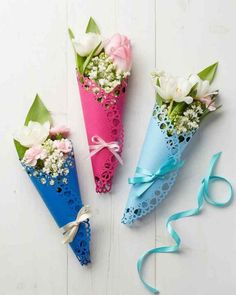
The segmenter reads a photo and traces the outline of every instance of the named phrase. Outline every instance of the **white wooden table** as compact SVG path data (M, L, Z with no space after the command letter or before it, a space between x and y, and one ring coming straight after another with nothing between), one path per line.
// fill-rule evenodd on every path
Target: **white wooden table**
M40 0L2 0L0 4L0 98L1 102L0 135L1 151L0 155L1 171L0 226L0 295L7 295L99 295L148 294L138 279L135 262L142 253L152 247L171 243L165 228L165 220L172 213L194 207L198 188L212 154L220 150L224 152L218 168L219 174L230 178L235 186L236 145L235 128L236 97L235 76L236 63L235 52L236 23L235 18L236 0L156 0L92 0ZM180 75L198 71L217 60L220 64L215 84L221 91L222 111L207 119L185 154L187 164L179 176L178 181L168 198L156 211L132 228L122 225L120 221L129 190L127 178L133 174L142 144L154 101L154 91L151 84L149 74L155 67ZM115 32L127 34L132 39L134 54L133 72L128 91L124 122L125 130L124 166L119 169L114 180L113 190L110 194L99 196L95 194L81 107L74 70L74 58L67 32L68 25L77 33L84 30L89 16L94 17L106 37ZM93 264L82 268L71 251L61 244L61 236L51 216L18 162L12 141L13 132L22 122L37 91L53 114L56 122L66 123L71 129L75 148L81 190L84 202L92 206L95 215L91 218L92 233L91 252ZM236 225L235 202L229 208L221 210L206 206L201 216L178 222L175 226L183 240L182 251L178 254L151 256L144 267L145 276L149 282L158 286L162 295L205 295L236 294L236 238L235 229Z

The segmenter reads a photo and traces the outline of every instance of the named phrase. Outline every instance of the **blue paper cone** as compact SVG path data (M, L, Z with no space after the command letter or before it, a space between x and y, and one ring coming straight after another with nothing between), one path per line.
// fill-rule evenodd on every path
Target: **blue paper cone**
M72 152L67 158L63 168L63 174L56 177L53 177L48 174L44 173L40 170L32 167L25 167L25 169L30 177L30 178L38 191L53 217L60 228L70 222L75 221L76 218L79 211L83 206L80 193L75 162L75 160ZM74 239L70 244L71 248L82 265L88 264L90 261L90 251L89 247L90 239L90 225L88 219L79 225L79 229Z
M155 105L146 135L138 164L134 178L142 178L146 176L140 171L148 171L150 175L154 175L164 165L170 161L177 163L181 162L181 157L182 153L192 137L193 133L189 132L185 134L177 134L165 111L157 105ZM122 220L122 223L127 224L131 224L136 220L144 216L150 212L161 203L162 200L166 197L176 180L178 169L177 169L158 177L153 181L133 184L129 196Z

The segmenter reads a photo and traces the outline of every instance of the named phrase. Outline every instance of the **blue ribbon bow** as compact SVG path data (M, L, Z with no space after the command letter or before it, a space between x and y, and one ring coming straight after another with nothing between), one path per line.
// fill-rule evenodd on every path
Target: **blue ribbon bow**
M178 220L182 218L198 215L201 211L205 201L210 204L217 207L224 207L230 204L232 200L233 194L233 189L231 184L226 178L218 176L212 175L216 164L221 154L221 152L212 156L208 172L206 176L203 180L198 194L197 201L197 208L190 210L185 211L174 214L167 219L166 225L168 232L175 242L175 245L171 246L165 246L157 248L152 249L148 251L138 259L137 264L137 268L140 279L144 285L150 292L154 293L158 293L159 291L158 289L153 287L146 283L142 275L142 268L144 260L151 254L156 253L170 253L177 252L180 248L181 241L180 237L177 232L173 228L171 222ZM218 202L213 199L209 192L209 187L210 183L215 181L221 181L225 182L228 187L228 195L225 202Z
M141 184L137 190L137 197L140 197L157 179L161 179L165 177L165 175L166 175L174 171L179 169L184 165L184 161L180 160L181 161L178 161L173 158L172 158L163 164L157 172L153 173L145 169L137 166L136 173L144 176L137 176L128 179L128 183L131 184Z

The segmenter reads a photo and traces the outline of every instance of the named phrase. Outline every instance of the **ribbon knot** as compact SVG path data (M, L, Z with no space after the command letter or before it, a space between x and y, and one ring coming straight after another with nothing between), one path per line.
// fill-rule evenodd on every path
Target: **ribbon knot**
M91 158L93 156L103 149L106 148L114 155L121 165L123 165L123 161L121 157L121 156L117 153L121 151L120 147L117 141L109 142L104 141L100 136L96 135L92 137L91 140L94 144L89 146L90 150L90 154Z
M184 164L184 163L183 159L178 161L173 158L172 158L163 164L157 172L153 173L149 171L146 169L139 167L137 167L136 172L139 175L143 175L141 176L137 176L128 179L129 184L140 184L140 185L137 189L137 197L139 197L158 179L162 179L166 176L165 175L170 173L181 168Z
M166 227L170 235L175 243L174 245L166 246L155 248L149 250L140 257L137 262L137 268L140 279L146 288L151 292L155 294L160 292L157 288L153 287L146 282L143 277L142 270L143 265L144 261L149 255L157 253L172 253L176 252L180 249L181 243L181 239L179 235L173 227L172 222L176 221L182 218L199 215L204 205L204 201L216 207L223 207L227 206L231 203L233 196L233 189L231 183L226 178L219 176L213 175L214 169L219 158L222 153L217 153L212 156L208 172L204 178L201 183L200 189L198 193L197 200L197 207L193 209L188 210L176 213L172 215L168 218L166 223ZM225 201L220 202L215 200L209 192L209 187L210 183L216 181L222 181L227 185L228 189L228 194Z
M79 211L75 220L66 224L65 226L61 227L62 232L64 236L63 243L64 244L71 243L74 239L78 231L80 224L84 221L91 217L91 211L89 206L83 206Z

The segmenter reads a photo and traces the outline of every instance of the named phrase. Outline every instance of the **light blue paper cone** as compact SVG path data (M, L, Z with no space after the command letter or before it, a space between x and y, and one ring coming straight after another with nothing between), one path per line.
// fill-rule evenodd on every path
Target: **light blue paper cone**
M182 153L192 137L194 133L190 133L178 135L176 132L167 115L162 108L157 105L155 105L146 135L140 157L137 167L138 167L134 177L140 177L144 176L140 173L139 169L148 171L152 174L154 174L166 163L171 160L178 162L181 160ZM161 177L159 177L152 183L149 182L145 183L137 183L132 185L128 200L121 223L127 224L131 224L136 220L146 215L159 205L162 200L166 197L175 182L177 176L178 170L175 170Z

